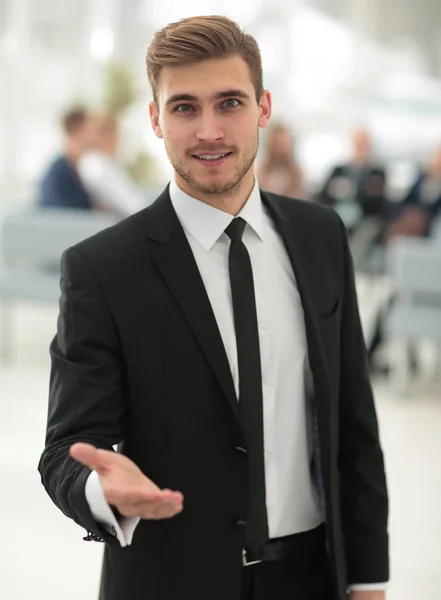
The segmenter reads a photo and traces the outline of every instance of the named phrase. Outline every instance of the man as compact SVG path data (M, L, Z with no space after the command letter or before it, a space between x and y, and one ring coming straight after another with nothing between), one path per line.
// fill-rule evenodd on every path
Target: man
M115 118L109 115L95 115L94 120L96 128L96 135L94 144L92 149L81 157L79 164L79 173L86 188L93 199L95 208L110 211L122 216L127 216L147 206L148 202L141 191L117 162L116 157L119 142L118 125Z
M432 222L441 214L441 146L437 146L427 166L419 170L415 180L403 199L396 208L396 214L390 225L386 237L387 243L396 237L405 236L421 237L430 235Z
M372 140L370 134L364 128L356 128L352 133L351 139L352 145L352 156L349 163L334 167L317 198L319 202L328 206L338 207L349 201L355 203L362 218L375 216L383 220L388 217L388 206L386 198L386 176L385 171L381 166L374 164L372 149Z
M295 156L293 132L287 126L282 123L277 123L272 126L267 135L266 154L263 160L258 173L258 179L261 186L264 190L289 197L302 198L306 197L303 174Z
M62 121L63 128L66 138L64 154L54 160L45 174L41 182L38 194L38 204L45 207L92 209L92 200L82 183L77 168L78 162L83 154L90 146L93 140L93 126L86 111L80 108L76 108L67 112Z
M225 17L194 17L169 25L155 35L147 53L147 67L154 98L149 110L154 133L164 141L176 178L152 206L64 253L58 333L51 347L52 369L47 441L39 466L44 485L59 508L89 532L85 539L106 542L101 597L107 600L169 600L181 597L196 600L314 600L346 598L347 585L352 585L351 600L382 600L388 575L387 499L384 469L347 244L343 226L334 212L320 206L259 192L252 170L258 147L258 128L267 126L271 115L271 95L263 89L261 61L257 42Z

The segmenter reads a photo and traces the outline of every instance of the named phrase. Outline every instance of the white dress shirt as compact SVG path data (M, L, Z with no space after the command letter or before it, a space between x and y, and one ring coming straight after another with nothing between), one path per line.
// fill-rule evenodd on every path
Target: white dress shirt
M306 401L307 387L311 383L303 310L293 270L283 242L272 221L262 204L259 188L257 183L239 215L247 224L242 238L250 255L253 270L261 357L263 396L266 497L269 532L270 538L280 537L314 529L322 522L316 490L311 474L312 452L310 416ZM188 240L210 301L225 348L237 394L239 389L237 352L228 262L230 239L224 232L234 216L186 195L173 180L169 188L171 201ZM117 521L104 499L96 473L92 473L86 484L86 495L94 518L114 528L122 546L130 544L137 522L132 519Z

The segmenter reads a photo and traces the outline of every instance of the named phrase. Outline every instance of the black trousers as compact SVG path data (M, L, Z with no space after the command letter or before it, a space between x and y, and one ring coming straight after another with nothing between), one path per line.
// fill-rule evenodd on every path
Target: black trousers
M312 548L305 548L303 552L299 549L295 554L277 562L264 562L243 567L243 575L241 600L335 600L325 543L324 535L323 542Z

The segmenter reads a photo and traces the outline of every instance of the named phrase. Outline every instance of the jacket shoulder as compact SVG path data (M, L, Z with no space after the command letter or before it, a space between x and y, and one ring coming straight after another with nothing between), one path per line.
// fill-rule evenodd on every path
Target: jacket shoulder
M88 238L78 243L73 246L74 250L85 259L94 261L99 260L128 258L139 249L140 245L147 240L146 225L148 221L150 207L148 207L108 227Z
M341 219L336 211L332 208L310 200L305 200L292 198L266 192L264 192L272 201L284 214L297 219L302 219L306 225L307 223L329 227L341 226Z

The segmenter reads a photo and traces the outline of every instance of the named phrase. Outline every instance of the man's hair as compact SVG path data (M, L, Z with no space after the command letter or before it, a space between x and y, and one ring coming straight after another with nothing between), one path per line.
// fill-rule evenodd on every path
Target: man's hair
M155 103L158 107L158 90L160 77L163 67L171 65L182 65L209 59L215 59L238 55L242 57L248 66L258 102L263 94L262 62L259 47L254 37L244 32L237 23L225 16L212 16L199 16L187 18L171 24L156 32L147 51L146 61L148 78L151 86Z
M88 118L88 113L84 108L78 107L71 109L64 114L61 121L64 132L69 135L73 133L80 127L85 123Z

